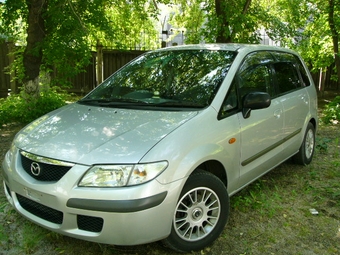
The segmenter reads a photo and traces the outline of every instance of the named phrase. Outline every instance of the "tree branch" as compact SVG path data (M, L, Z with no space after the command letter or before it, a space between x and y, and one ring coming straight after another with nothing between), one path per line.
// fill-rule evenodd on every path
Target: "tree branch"
M251 0L247 0L243 8L242 14L245 15L247 12L251 4Z
M71 1L72 0L67 0L68 4L69 4L72 11L78 20L80 24L84 31L88 31L87 30L81 19L78 14L77 14Z

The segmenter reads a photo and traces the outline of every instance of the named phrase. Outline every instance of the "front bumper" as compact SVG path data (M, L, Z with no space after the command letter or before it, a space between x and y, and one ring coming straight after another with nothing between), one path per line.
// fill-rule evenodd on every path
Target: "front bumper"
M81 188L76 185L80 177L89 167L76 165L62 178L57 182L45 183L36 180L20 169L21 165L17 156L14 160L5 159L3 163L4 188L7 199L20 214L39 225L58 233L85 240L101 243L120 245L134 245L153 242L167 237L170 233L174 210L181 187L181 180L164 186L155 180L141 185L121 188Z

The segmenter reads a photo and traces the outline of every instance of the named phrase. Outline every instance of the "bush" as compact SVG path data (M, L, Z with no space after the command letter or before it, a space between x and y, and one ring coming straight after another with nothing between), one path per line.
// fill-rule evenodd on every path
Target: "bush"
M6 124L15 122L18 123L26 124L51 111L61 107L65 105L67 96L64 91L58 92L57 87L53 87L40 93L40 97L36 98L27 98L22 91L20 94L11 95L5 99L0 99L0 126Z
M336 96L335 99L325 106L325 110L323 111L323 115L321 119L323 123L328 124L336 124L340 122L340 96Z

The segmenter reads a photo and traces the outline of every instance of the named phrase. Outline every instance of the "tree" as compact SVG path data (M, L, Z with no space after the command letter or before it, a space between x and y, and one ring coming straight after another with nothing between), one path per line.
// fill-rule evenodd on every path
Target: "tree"
M276 16L269 15L268 9L270 8L272 1L254 0L210 0L206 1L196 0L178 0L174 2L179 5L180 12L172 18L171 23L176 27L182 27L186 28L186 43L197 43L201 41L223 43L233 42L246 43L259 43L261 39L260 34L261 29L266 28L271 32L270 35L274 38L278 40L280 36L289 32L288 27Z
M246 15L249 10L251 4L251 0L239 1L233 1L231 0L227 1L219 0L215 0L215 10L218 27L217 25L217 32L216 43L228 43L233 42L233 33L239 32L237 28L237 23L232 22L233 20L237 20L242 24L247 26L248 20ZM230 6L235 6L235 8L230 8ZM242 6L243 4L243 8L241 8Z
M340 17L340 4L339 0L304 0L300 1L280 0L275 0L273 6L269 11L270 15L276 16L282 23L286 23L291 28L289 33L286 34L286 39L282 35L280 41L286 45L300 52L303 57L314 73L320 70L326 71L334 63L336 67L337 76L332 78L340 82L340 70L339 47L338 49L339 41Z
M23 73L21 79L27 84L34 81L39 74L53 72L59 78L52 81L59 82L81 71L83 66L88 63L91 51L98 40L103 44L121 48L130 48L136 46L152 46L151 41L156 41L157 34L152 18L155 18L158 11L156 0L133 0L129 1L107 0L95 0L89 1L71 0L7 0L2 15L2 33L10 34L14 38L18 38L20 28L19 19L27 22L21 22L27 29L27 38L22 65ZM172 15L170 21L173 26L185 32L186 43L213 42L226 42L259 43L261 39L260 30L264 28L271 39L299 51L313 70L325 69L335 62L337 73L337 78L340 82L339 32L340 26L340 7L339 0L303 0L299 1L281 0L175 0L170 4L170 0L161 0L160 2L171 5L176 10Z
M99 40L107 45L114 46L118 45L122 48L132 44L140 44L142 29L152 32L153 25L150 21L146 1L136 1L100 0L85 1L79 0L7 0L3 8L1 20L4 25L0 28L0 32L11 36L12 40L17 40L19 32L22 27L26 28L26 40L23 44L24 50L21 67L16 70L26 92L30 96L39 96L39 77L45 74L53 73L53 79L52 84L65 84L66 79L82 71L84 66L89 63L91 52ZM21 28L16 24L19 19L23 21Z
M45 30L45 21L43 15L47 10L47 0L25 0L28 8L28 15L27 20L29 25L27 29L27 44L25 50L23 54L24 78L23 83L25 92L30 95L34 95L36 98L39 94L39 83L37 80L39 76L40 71L40 67L42 63L43 55L43 45L46 31Z
M200 31L201 31L204 26L205 18L206 20L206 15L205 11L202 7L203 5L200 0L193 0L189 1L183 0L179 0L178 4L172 5L168 12L171 13L169 21L173 27L178 29L173 31L173 35L177 35L181 33L183 36L184 32L186 36L186 43L198 43L204 39Z
M336 6L339 6L340 2L336 0L328 0L329 7L328 16L328 21L331 33L332 41L333 44L334 60L337 72L337 78L339 82L340 80L340 65L339 46L339 34L340 24L340 20L335 17L339 17L340 11L336 9Z

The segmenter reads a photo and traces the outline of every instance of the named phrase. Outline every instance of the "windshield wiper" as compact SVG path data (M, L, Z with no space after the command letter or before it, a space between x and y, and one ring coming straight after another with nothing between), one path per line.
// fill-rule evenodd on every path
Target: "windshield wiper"
M207 106L207 105L202 104L189 101L168 101L158 102L156 103L151 101L147 102L141 100L129 98L114 98L112 99L83 99L79 101L78 102L78 103L87 105L91 105L107 107L131 107L140 106L157 107L161 107L186 108L203 108Z
M112 100L104 99L82 99L77 102L79 103L85 104L88 103L93 103L95 104L103 102L108 102Z
M187 101L166 101L168 102L163 102L155 104L153 105L158 106L176 107L194 108L203 108L207 106L205 105L193 102Z
M148 105L148 103L140 100L128 98L114 98L112 99L83 99L78 101L78 103L85 104L95 105L102 106L115 106L138 105Z

